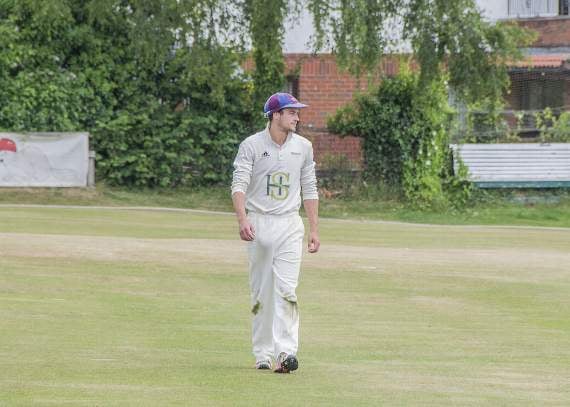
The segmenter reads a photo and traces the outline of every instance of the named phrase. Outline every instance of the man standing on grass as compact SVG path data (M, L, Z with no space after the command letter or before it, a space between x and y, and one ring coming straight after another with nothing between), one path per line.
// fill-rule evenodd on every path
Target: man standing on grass
M312 146L308 140L295 133L299 118L300 109L307 107L290 94L277 92L266 101L263 112L269 121L265 130L250 136L241 143L235 160L232 187L232 200L239 224L239 233L242 240L248 241L249 269L253 319L252 334L253 353L256 359L256 369L271 369L276 359L275 373L288 373L298 368L297 350L298 346L299 315L296 292L301 262L304 225L298 212L302 198L310 226L308 253L317 253L320 245L318 230L318 197Z

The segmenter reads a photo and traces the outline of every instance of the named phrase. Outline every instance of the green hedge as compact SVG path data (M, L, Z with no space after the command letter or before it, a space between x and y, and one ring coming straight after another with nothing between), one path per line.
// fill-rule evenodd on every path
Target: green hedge
M166 186L208 184L228 180L237 143L258 126L262 116L253 107L253 87L249 78L240 73L240 49L220 46L211 33L195 29L202 23L183 16L198 14L197 7L182 13L183 4L174 0L154 1L122 1L2 0L0 7L0 129L7 131L89 131L92 136L92 146L97 152L97 174L111 184L133 186Z
M462 206L469 197L471 186L466 180L463 167L457 176L453 173L451 152L449 146L449 131L454 117L448 105L446 88L443 81L434 81L421 84L417 75L405 72L396 77L383 79L378 88L370 93L357 96L353 103L342 108L329 121L328 125L331 130L342 135L353 135L363 138L365 177L369 180L401 188L409 202L419 207Z

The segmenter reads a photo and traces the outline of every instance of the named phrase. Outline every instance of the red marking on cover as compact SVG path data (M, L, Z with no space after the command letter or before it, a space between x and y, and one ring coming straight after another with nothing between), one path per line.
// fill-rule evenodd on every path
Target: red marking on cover
M0 140L0 151L8 151L17 152L17 148L15 143L14 141L10 139L3 138L1 139Z

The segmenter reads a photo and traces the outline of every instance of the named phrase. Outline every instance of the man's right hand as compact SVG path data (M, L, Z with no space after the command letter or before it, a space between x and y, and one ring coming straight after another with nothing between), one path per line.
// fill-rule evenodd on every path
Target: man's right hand
M246 198L244 193L240 191L236 191L236 192L232 194L232 199L234 207L238 221L239 227L239 233L242 240L247 241L253 241L255 237L255 232L253 227L247 218L245 207L245 202Z
M242 240L247 241L253 241L255 237L255 233L253 225L246 219L239 221L239 233Z

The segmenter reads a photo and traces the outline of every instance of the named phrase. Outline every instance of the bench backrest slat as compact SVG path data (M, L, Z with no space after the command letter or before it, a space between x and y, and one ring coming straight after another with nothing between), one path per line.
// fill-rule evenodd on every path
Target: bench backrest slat
M547 144L527 143L519 144L474 144L452 145L455 157L459 156L468 169L471 180L478 184L502 182L509 183L512 187L517 183L526 184L530 182L538 182L553 183L560 185L570 184L570 143L553 143ZM458 170L458 160L454 159L454 170Z

